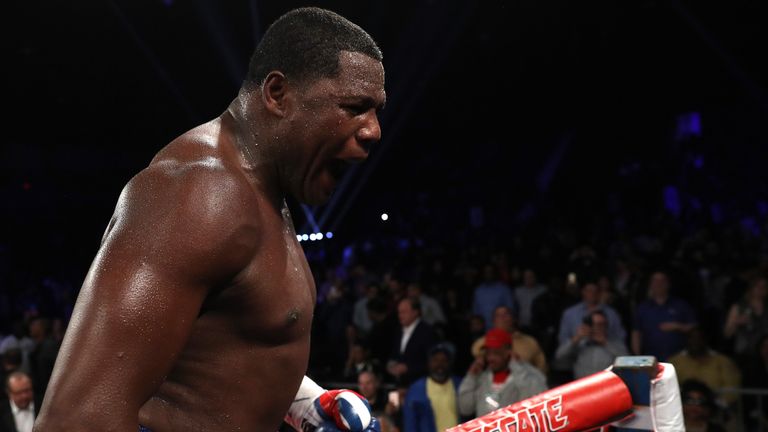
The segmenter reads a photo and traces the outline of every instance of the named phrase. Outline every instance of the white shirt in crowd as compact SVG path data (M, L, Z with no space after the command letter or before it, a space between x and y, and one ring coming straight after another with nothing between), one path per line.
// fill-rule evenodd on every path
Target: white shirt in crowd
M26 409L22 409L16 406L16 405L13 401L9 401L17 430L19 432L32 432L35 417L34 415L35 409L34 402L31 402Z
M402 354L405 350L406 346L416 327L420 321L420 319L416 319L413 323L408 326L403 328L403 334L401 340L400 347L400 351Z

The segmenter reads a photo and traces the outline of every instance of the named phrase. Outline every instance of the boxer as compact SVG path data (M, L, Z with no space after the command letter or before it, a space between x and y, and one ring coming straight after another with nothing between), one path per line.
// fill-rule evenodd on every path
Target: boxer
M348 164L365 161L370 147L382 137L377 114L386 101L381 50L363 29L335 13L320 8L300 8L283 15L270 26L253 54L248 73L236 98L220 116L181 135L157 153L149 166L133 177L123 191L77 300L35 427L35 432L110 431L137 431L138 425L154 432L183 431L276 431L288 412L289 423L303 429L374 430L367 405L348 392L326 392L304 378L308 364L311 324L316 295L312 274L297 239L285 199L289 196L313 206L327 201Z

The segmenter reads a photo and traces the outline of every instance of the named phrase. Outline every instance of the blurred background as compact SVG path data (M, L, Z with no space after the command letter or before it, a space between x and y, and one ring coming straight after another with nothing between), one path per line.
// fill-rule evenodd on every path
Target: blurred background
M6 4L5 130L0 155L0 336L43 316L60 336L121 189L170 139L220 114L235 96L256 43L271 21L295 6L316 5L334 10L366 29L382 47L387 78L388 107L380 115L384 137L365 164L350 172L329 204L312 208L288 201L319 288L315 344L346 334L348 343L337 357L319 348L313 352L313 373L330 381L355 378L342 374L354 341L365 341L366 330L354 321L353 309L371 284L378 286L388 317L413 282L441 305L447 318L436 326L436 338L454 346L456 374L463 375L471 359L461 343L471 338L472 305L487 264L514 296L526 270L536 271L538 283L562 301L551 312L553 322L527 328L554 361L561 312L580 301L580 286L604 275L622 313L627 348L651 273L661 268L670 277L673 294L688 302L716 350L732 357L742 373L759 361L756 345L741 353L726 328L731 305L739 302L768 268L768 121L767 3L754 0L714 2L636 0L624 2L455 1L419 0L407 2L154 0L145 2L9 0ZM740 414L746 428L762 424L747 402L721 416L724 425ZM566 364L558 375L547 374L551 384L563 381L571 370ZM625 266L636 280L633 290L623 288ZM382 369L382 380L396 386L397 379ZM753 333L768 331L762 319Z

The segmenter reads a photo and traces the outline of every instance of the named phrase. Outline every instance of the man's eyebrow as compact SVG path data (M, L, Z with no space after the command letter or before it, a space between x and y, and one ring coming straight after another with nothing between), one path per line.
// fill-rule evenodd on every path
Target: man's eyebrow
M369 96L365 96L361 95L362 96L350 96L343 99L347 102L353 101L364 105L368 107L373 107L379 110L385 108L386 102L386 97L380 102L373 98Z

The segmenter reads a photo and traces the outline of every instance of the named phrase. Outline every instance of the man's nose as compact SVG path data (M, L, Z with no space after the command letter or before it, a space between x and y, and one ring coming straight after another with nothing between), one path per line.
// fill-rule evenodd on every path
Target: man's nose
M356 138L359 144L365 149L366 153L370 150L371 146L381 139L381 127L377 116L375 110L370 110L366 115L365 121L357 131Z

